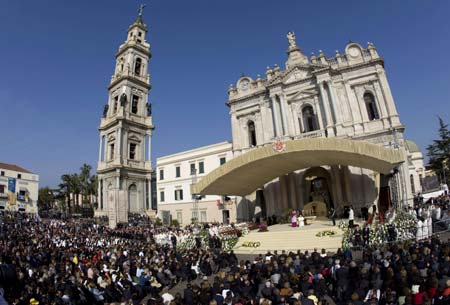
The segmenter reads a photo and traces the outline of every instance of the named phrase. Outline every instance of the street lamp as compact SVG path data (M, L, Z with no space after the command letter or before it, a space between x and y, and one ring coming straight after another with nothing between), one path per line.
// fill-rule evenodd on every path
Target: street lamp
M198 199L199 199L197 194L192 194L193 204L193 213L195 216L193 219L195 225L198 224L198 219L199 215L198 214L199 210L198 205ZM192 186L196 184L197 182L197 169L192 167L191 172Z

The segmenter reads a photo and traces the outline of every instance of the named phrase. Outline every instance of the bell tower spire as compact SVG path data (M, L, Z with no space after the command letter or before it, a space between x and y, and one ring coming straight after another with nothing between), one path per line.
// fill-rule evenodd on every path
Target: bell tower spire
M99 179L99 205L96 211L96 215L107 215L110 220L110 226L114 227L118 222L127 222L127 216L129 212L142 214L151 211L151 176L153 172L151 160L151 138L154 127L152 120L151 106L148 97L151 87L150 75L148 71L148 66L151 56L150 44L145 40L148 29L142 18L144 4L139 7L137 20L129 26L125 42L120 45L115 57L116 61L114 71L108 89L108 101L104 108L103 115L99 128L100 134L99 161L97 170Z

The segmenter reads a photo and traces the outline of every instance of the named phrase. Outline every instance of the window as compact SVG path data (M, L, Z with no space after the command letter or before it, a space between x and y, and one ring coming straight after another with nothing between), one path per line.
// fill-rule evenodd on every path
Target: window
M318 129L316 118L312 106L308 105L309 106L304 107L302 111L303 125L303 132L310 132Z
M220 160L220 165L222 165L226 163L226 157L221 157Z
M200 221L203 222L207 222L207 216L206 211L201 211L200 214Z
M141 73L141 68L142 62L141 58L137 58L136 61L134 72L136 75L140 75Z
M192 211L192 220L194 221L198 220L198 211Z
M0 185L0 194L3 194L5 189L5 185Z
M365 102L369 120L375 120L379 119L379 115L377 109L374 96L370 93L365 93L364 96L364 102Z
M196 174L196 170L195 163L191 163L190 166L190 171L191 175L195 175Z
M253 147L257 145L256 138L256 136L255 125L253 121L249 121L247 125L248 128L249 144L250 147Z
M175 195L175 200L178 201L183 200L183 191L182 189L178 189L174 191Z
M141 37L142 36L142 32L138 32L138 36Z
M160 169L159 174L159 180L164 180L164 170L162 169Z
M134 160L136 157L136 150L137 144L133 143L130 143L129 148L129 159L130 159Z
M180 171L180 166L176 166L176 178L177 178L181 176Z
M17 174L17 178L20 179L22 178L22 175L21 174Z
M415 193L415 186L414 181L414 177L411 173L410 178L411 190L414 195Z
M135 95L132 95L132 102L131 111L133 114L137 114L138 110L138 105L139 97Z
M109 160L113 160L114 158L114 151L115 147L114 143L113 143L109 145L110 148L109 157L110 155Z
M164 191L160 191L160 202L164 202L165 200L165 192Z
M199 163L199 174L203 174L204 172L204 163L205 162L201 161Z
M3 171L1 171L0 175L3 176L5 176L5 172Z
M182 224L182 211L177 211L177 220L179 224Z
M114 98L114 105L113 112L116 113L118 108L118 96L117 96L115 97Z

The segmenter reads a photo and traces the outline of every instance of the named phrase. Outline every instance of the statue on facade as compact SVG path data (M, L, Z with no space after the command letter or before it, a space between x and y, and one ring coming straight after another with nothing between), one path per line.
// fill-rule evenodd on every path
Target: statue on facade
M107 103L104 107L103 112L103 118L106 118L109 108L109 106Z
M125 93L123 93L120 98L120 105L123 107L125 107L127 103L127 97Z
M294 48L298 47L296 45L295 36L294 32L291 31L287 33L287 36L289 44L289 48Z
M152 108L151 103L148 103L147 101L146 106L147 112L147 116L151 116L152 114Z

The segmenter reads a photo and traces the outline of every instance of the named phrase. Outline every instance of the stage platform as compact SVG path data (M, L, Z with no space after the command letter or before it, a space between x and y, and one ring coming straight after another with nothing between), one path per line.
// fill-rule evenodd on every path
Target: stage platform
M317 219L311 224L302 227L292 228L290 224L281 224L270 226L267 232L258 232L258 230L254 230L244 237L239 238L238 242L234 248L234 252L238 254L263 254L269 251L280 250L293 251L301 250L303 252L306 250L311 251L317 248L318 252L323 248L328 252L336 252L341 246L344 232L337 227L338 221L334 227L329 219L323 219ZM317 237L316 234L328 230L334 231L336 234L332 236ZM255 247L255 243L259 243L259 246Z

